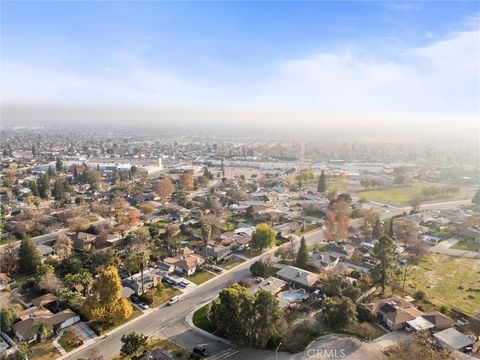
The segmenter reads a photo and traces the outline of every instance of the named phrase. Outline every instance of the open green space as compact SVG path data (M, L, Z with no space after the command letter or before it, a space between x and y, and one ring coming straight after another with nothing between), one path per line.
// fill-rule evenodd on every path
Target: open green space
M295 232L295 234L301 236L320 227L319 225L315 224L306 224L303 230L298 230L300 231Z
M414 293L417 289L422 290L426 293L426 297L430 302L438 307L444 305L450 308L456 309L472 317L480 317L480 260L461 257L455 257L438 254L430 254L419 259L418 264L412 266L408 269L407 276L407 280L408 292Z
M236 256L231 256L223 262L218 264L221 267L226 270L227 270L231 269L244 262L244 260Z
M422 190L426 187L432 186L427 184L414 184L414 185L391 188L384 189L374 190L361 191L357 193L358 197L362 197L368 200L386 203L399 204L407 204L413 199L417 197L423 201L432 201L444 199L452 199L454 196L445 196L443 197L439 196L431 198L423 199ZM455 198L463 197L466 193L461 192L457 194L456 193Z
M215 275L215 274L205 271L197 271L196 273L185 278L198 285L216 276Z
M152 293L153 297L153 307L157 307L169 300L171 298L182 293L181 292L180 290L169 287L165 287L159 294L155 288L148 291Z
M214 333L216 329L215 328L208 319L208 315L210 310L211 305L208 304L195 311L195 312L192 319L195 326L204 330L211 333Z
M475 251L480 250L480 243L468 242L460 241L451 247L451 249L463 250L470 251Z

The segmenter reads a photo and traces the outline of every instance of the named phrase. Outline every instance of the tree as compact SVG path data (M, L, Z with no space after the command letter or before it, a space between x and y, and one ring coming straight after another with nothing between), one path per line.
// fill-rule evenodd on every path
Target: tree
M255 249L259 249L261 252L265 248L270 248L275 244L276 232L271 226L265 223L261 223L256 226L255 231L252 236L251 247Z
M93 278L89 271L84 269L83 270L71 274L67 274L65 277L65 281L67 285L71 287L75 285L80 285L83 287L85 297L89 292L89 291L92 286L93 282Z
M59 278L52 272L47 272L45 275L44 274L38 284L39 288L45 290L54 294L57 294L63 285Z
M133 356L137 355L140 350L147 344L148 337L142 334L138 334L134 332L132 332L125 335L122 335L121 339L122 345L120 352L121 356L125 357L126 356Z
M397 221L394 231L397 239L403 241L405 250L414 240L417 236L416 232L417 230L417 226L416 222L410 219L402 219L402 221Z
M189 172L184 172L180 177L180 184L182 189L188 191L193 190L194 181L193 180L193 175Z
M308 260L309 260L308 256L308 252L306 244L306 241L304 236L302 236L299 249L297 255L295 263L297 267L304 269L308 266Z
M122 286L117 269L113 266L108 266L108 267L99 271L98 275L93 284L91 294L86 299L83 306L83 312L87 319L91 320L94 319L109 322L118 319L127 319L133 311L132 307L128 300L122 297Z
M378 243L374 246L373 251L373 257L377 262L377 263L372 270L372 274L377 282L380 282L382 289L382 294L384 293L386 284L391 278L394 265L394 245L392 239L387 235L383 235L378 241Z
M12 241L4 245L4 248L2 253L0 257L1 270L8 275L12 275L17 270L18 266L18 259L14 252L14 250L16 246L14 241Z
M72 240L67 236L63 234L57 238L55 246L56 252L60 259L65 259L69 257L72 253L73 247Z
M356 321L356 306L354 302L350 299L344 296L340 301L336 302L333 306L328 309L327 312L329 318L329 322L331 327L339 328L343 328Z
M472 203L473 203L478 206L480 206L480 188L479 188L472 199Z
M268 271L267 265L263 262L259 260L257 261L255 261L250 267L250 271L254 277L261 277L265 278L267 274L267 269Z
M203 223L202 226L201 231L202 229L202 236L203 248L205 252L205 257L207 254L207 250L208 244L211 239L212 230L212 226L211 225L207 223Z
M36 332L38 340L42 342L44 341L48 334L48 328L46 323L41 322L36 325L35 324L34 331Z
M19 345L18 343L17 349L13 356L14 360L26 360L28 359L28 355L30 355L31 351L29 344L27 341L22 341Z
M326 186L326 177L324 173L324 171L323 169L319 178L319 182L318 184L317 191L321 193L325 193L327 189Z
M141 287L142 295L145 291L144 286L144 270L147 265L148 265L149 259L149 254L145 251L141 251L136 254L136 258L140 269L141 277Z
M394 237L394 219L393 216L390 220L390 222L388 236L393 239Z
M384 234L384 230L383 225L379 219L375 222L375 224L372 231L372 235L373 239L378 239Z
M249 345L260 348L265 348L268 342L272 339L279 337L280 333L280 329L283 322L283 313L278 305L278 299L271 293L264 290L260 290L255 295L253 307L254 320L251 333L252 338Z
M351 204L352 200L352 198L350 194L346 193L342 193L338 195L336 201L339 202L344 202L348 204Z
M153 189L161 199L165 200L171 196L175 190L175 187L169 178L165 178L153 184Z
M49 198L51 194L50 185L50 181L49 177L47 173L42 173L37 180L37 186L39 194L39 196L43 199L47 199Z
M56 170L59 174L63 169L63 162L61 158L59 157L57 157L56 160Z
M421 203L422 202L420 197L418 196L417 196L413 198L409 202L412 209L411 208L411 213L418 213L419 209L420 209Z
M349 231L349 218L347 214L341 211L339 212L328 211L325 217L325 228L323 232L327 241L336 241L348 237Z
M0 312L0 330L4 332L11 335L12 334L13 326L18 317L18 315L14 309L12 308L3 308Z
M22 240L19 250L19 264L21 272L26 275L30 275L34 274L38 266L41 264L40 255L36 247L31 238L26 238Z

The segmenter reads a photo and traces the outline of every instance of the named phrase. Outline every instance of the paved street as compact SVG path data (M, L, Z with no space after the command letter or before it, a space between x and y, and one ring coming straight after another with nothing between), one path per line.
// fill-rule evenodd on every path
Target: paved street
M457 243L461 239L455 238L451 238L440 242L436 245L427 249L430 251L436 253L453 256L458 256L472 258L476 258L480 259L480 252L463 250L455 249L450 248Z

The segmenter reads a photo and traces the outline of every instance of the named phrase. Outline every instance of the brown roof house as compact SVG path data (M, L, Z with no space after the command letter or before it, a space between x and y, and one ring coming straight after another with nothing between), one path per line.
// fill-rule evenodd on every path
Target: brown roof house
M318 279L318 275L309 271L301 269L296 267L291 266L287 266L277 272L277 276L281 279L285 281L294 285L297 285L301 287L308 287L314 285Z
M168 257L163 260L164 263L174 266L176 272L181 274L185 274L189 276L195 273L198 267L202 265L205 261L203 257L194 253L195 252L190 249L186 247L180 250L175 257Z
M391 298L382 300L369 304L368 307L372 312L374 314L381 318L390 330L396 330L404 328L406 326L407 322L415 319L424 314L420 311L409 302L401 298Z
M80 232L73 236L73 245L75 249L81 251L85 251L90 249L94 243L96 239L96 235L91 234L84 232Z
M32 302L33 306L25 310L19 314L19 321L13 325L14 332L20 341L34 341L37 337L37 330L40 324L45 324L47 328L48 336L52 334L55 331L63 329L80 321L80 317L76 313L69 309L66 309L57 313L54 313L50 310L44 307L44 305L52 303L53 295L50 293L39 298L33 299Z

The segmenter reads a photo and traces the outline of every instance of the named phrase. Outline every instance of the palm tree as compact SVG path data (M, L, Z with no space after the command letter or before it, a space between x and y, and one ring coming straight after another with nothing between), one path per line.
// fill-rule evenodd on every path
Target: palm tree
M148 264L149 258L149 254L145 251L140 251L137 255L137 259L139 266L141 274L141 283L142 295L144 292L144 269Z
M36 325L35 326L34 332L35 331L37 335L37 337L41 342L45 339L48 334L48 328L46 324L44 323L40 323Z

